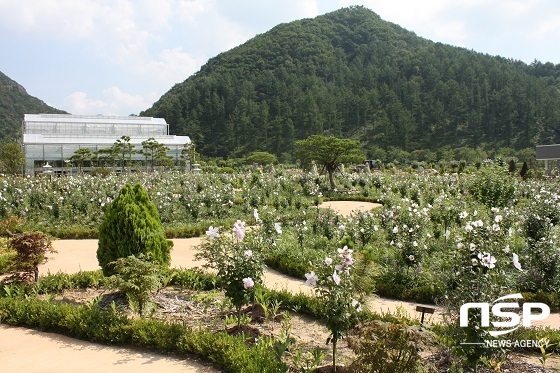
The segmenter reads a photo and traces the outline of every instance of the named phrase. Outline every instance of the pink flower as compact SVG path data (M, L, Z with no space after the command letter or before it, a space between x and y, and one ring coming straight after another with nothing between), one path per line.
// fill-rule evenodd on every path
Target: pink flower
M332 258L328 257L326 257L324 261L325 264L327 265L331 265L333 261Z
M245 235L244 226L245 228L245 223L239 220L238 219L234 225L233 229L237 238L239 239L243 239Z
M246 250L244 253L245 257L248 259L250 259L253 255L252 250Z
M248 277L243 279L242 278L243 285L245 289L252 288L254 287L254 282L252 278Z
M311 286L315 286L318 280L318 276L316 275L314 271L309 272L311 273L306 273L305 276L307 280L306 280L305 284Z

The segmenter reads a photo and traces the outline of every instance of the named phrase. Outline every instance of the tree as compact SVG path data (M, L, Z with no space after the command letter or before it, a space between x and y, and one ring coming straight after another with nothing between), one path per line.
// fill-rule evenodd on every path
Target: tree
M189 167L193 167L191 166L196 163L196 158L197 156L201 156L196 152L195 147L195 143L193 142L189 142L191 143L184 144L180 157L183 161L186 168L187 163L188 161Z
M115 199L108 207L104 219L99 228L99 240L97 254L98 261L105 275L112 275L113 269L109 263L131 255L137 256L141 254L149 255L154 262L166 265L170 264L170 250L173 242L167 240L156 206L150 200L147 192L140 184L132 185L126 184Z
M0 167L4 173L11 174L16 174L21 173L21 169L24 164L25 166L25 155L21 147L18 143L14 142L8 142L3 144L0 148Z
M255 163L261 165L271 164L275 164L279 162L278 161L277 157L273 154L266 152L253 152L253 153L245 158L245 163L248 164L253 164Z
M80 174L81 173L83 173L83 166L86 161L90 161L92 157L91 149L87 148L81 148L76 150L70 159L73 162L78 166Z
M360 143L355 140L338 138L333 136L312 135L303 140L296 141L295 145L297 154L304 163L310 163L314 161L318 164L323 166L323 169L328 173L330 184L332 189L336 189L334 177L334 173L342 163L360 162L364 159L360 149Z
M125 163L128 158L128 163L130 163L132 156L134 152L134 146L130 142L131 137L124 135L117 139L113 145L115 152L120 155L121 165L122 171L125 172Z
M54 253L55 251L52 247L52 242L50 237L44 233L40 232L23 232L12 237L9 242L10 247L17 253L14 262L14 269L15 273L10 277L10 280L28 282L32 279L37 283L39 272L38 266L48 261L46 255L49 252Z
M521 169L519 173L523 180L525 180L528 178L529 172L529 166L528 168L527 162L523 162L522 168Z
M146 169L149 170L148 165L148 160L151 166L151 170L153 171L156 165L160 165L167 166L172 165L173 161L172 157L167 156L167 151L169 151L169 147L165 146L166 145L160 143L152 137L149 138L141 143L143 148L141 152L144 156L146 161Z

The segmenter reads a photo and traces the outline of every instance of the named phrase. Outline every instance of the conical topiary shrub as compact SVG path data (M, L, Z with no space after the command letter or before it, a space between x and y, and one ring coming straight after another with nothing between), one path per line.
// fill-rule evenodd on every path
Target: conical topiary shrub
M109 263L132 255L137 256L141 254L148 255L154 262L166 265L170 264L170 250L173 242L167 240L157 209L151 201L145 189L139 183L134 186L126 184L115 199L108 207L104 219L99 228L99 240L97 254L97 259L105 275L114 274Z

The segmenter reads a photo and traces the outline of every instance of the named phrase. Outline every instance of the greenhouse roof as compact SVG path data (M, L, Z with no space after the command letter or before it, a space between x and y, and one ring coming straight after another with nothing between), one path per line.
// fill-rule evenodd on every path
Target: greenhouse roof
M164 118L143 117L135 116L107 116L95 115L95 116L63 114L24 114L24 122L41 122L64 123L80 123L85 124L89 123L122 124L154 124L167 125L167 124Z

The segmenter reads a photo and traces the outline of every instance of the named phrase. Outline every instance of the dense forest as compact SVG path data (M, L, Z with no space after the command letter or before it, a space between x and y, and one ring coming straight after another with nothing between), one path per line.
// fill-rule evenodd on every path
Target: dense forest
M281 25L209 60L200 71L174 87L142 115L166 118L174 134L189 135L196 142L198 151L207 156L242 156L254 151L268 151L283 158L292 156L294 141L318 133L359 139L369 155L380 149L398 148L407 151L448 147L490 148L503 147L519 149L558 142L560 138L560 65L535 61L531 66L519 61L484 54L427 40L394 24L384 21L374 12L362 6L342 9L313 19L305 19Z
M22 122L25 114L56 113L65 113L64 111L58 110L49 106L42 101L28 94L25 89L19 84L0 72L0 142L13 141L20 141L22 136L21 129Z

